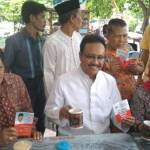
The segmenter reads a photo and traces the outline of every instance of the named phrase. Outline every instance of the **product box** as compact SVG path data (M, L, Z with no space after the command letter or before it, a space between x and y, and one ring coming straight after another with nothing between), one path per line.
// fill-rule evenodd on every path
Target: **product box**
M33 127L34 113L24 112L16 112L15 122L15 126L17 134L17 136L22 137L30 137L31 135L32 129Z
M113 109L116 121L116 122L120 124L121 122L122 124L122 121L126 118L131 116L131 112L128 102L127 98L126 100L121 101L113 105Z
M117 49L116 54L116 55L120 60L124 68L125 66L125 68L129 66L127 65L134 64L135 64L137 60L140 56L140 53L136 51L131 51L127 52L123 50L119 49Z

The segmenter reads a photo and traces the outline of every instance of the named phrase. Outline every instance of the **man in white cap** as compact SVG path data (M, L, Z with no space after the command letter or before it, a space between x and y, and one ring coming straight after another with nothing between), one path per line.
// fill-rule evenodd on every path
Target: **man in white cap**
M79 52L79 48L81 40L81 36L78 32L82 24L82 20L80 14L80 7L79 0L69 0L61 3L55 6L55 9L58 14L59 18L59 22L61 26L60 29L49 36L46 41L43 48L44 50L44 74L45 86L47 99L53 86L54 81L63 73L70 71L78 67L79 65L79 56L78 58Z

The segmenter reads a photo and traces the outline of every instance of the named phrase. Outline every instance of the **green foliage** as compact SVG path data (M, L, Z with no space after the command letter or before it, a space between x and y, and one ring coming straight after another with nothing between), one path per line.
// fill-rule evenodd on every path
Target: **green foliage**
M144 30L146 25L147 25L149 19L150 13L150 0L87 0L87 2L86 4L89 11L90 9L91 17L107 18L112 17L110 16L114 13L112 12L117 12L121 13L126 11L125 10L129 11L132 16L139 20L143 19L142 31L143 30ZM135 25L132 21L131 24L131 28L134 28Z
M113 11L117 11L122 12L125 10L125 4L128 4L128 10L132 12L133 15L134 13L136 17L144 17L143 14L142 9L139 5L139 0L87 0L87 4L86 2L87 7L90 11L93 17L107 18L111 16L113 12ZM148 9L149 6L149 0L141 0Z
M148 11L149 5L149 0L86 0L86 5L88 9L90 12L90 16L93 17L97 17L105 19L106 18L110 18L114 11L123 12L124 12L125 8L125 3L128 7L128 11L130 11L132 15L138 19L140 19L145 18L141 6L139 5L139 1L143 2L145 6L145 7ZM27 1L25 0L0 0L0 21L5 20L12 21L15 23L21 22L21 18L20 13L21 7L24 1ZM49 7L53 4L53 0L34 0L36 1L44 4L48 7ZM133 23L131 23L132 25L133 27Z
M87 3L86 4L89 11L90 9L90 12L93 18L94 17L107 18L111 16L115 8L117 10L115 11L123 12L124 8L124 4L126 0L115 0L116 3L114 5L113 0L87 0Z
M129 5L129 10L133 13L131 14L135 14L133 15L140 20L141 20L142 18L143 22L141 30L144 31L146 26L148 25L150 16L150 0L131 0L133 1L127 0L127 2Z
M12 0L8 0L6 1L0 0L0 6L2 11L1 12L0 17L4 20L12 21L16 22L16 21L20 20L20 9L23 2L23 0L22 1L20 0L14 0L16 1Z
M139 18L143 18L144 17L143 14L141 7L139 5L138 0L134 0L130 1L132 0L127 0L127 2L129 7L128 8L132 14L133 15Z
M15 23L20 22L21 20L20 11L21 13L21 8L22 4L27 0L0 0L0 11L1 9L0 16L0 20L4 20L13 21ZM44 4L48 4L45 6L50 6L52 4L52 0L36 0L36 1Z
M134 32L136 27L138 23L136 19L132 19L134 20L130 20L129 23L129 31L130 31Z
M105 0L87 0L87 9L90 11L90 15L94 17L106 18L111 16L112 13L113 12L108 10L112 10L112 6L111 3Z

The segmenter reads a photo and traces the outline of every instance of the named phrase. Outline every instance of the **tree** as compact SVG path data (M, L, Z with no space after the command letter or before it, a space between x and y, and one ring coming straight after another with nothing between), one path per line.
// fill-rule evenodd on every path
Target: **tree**
M0 10L1 8L0 17L1 20L5 20L17 22L20 22L21 18L20 16L21 8L22 4L27 0L7 0L3 1L5 0L0 0ZM38 2L45 4L49 6L52 4L52 0L35 0Z
M87 8L90 12L93 17L95 17L106 18L111 17L111 16L115 8L117 10L115 11L121 12L123 11L124 5L124 4L126 0L110 0L112 1L108 0L110 1L106 0L108 1L104 0L87 0L86 4Z
M150 0L131 0L133 1L128 0L127 2L131 4L130 5L131 10L137 14L137 16L141 16L141 12L143 16L142 15L143 19L143 22L141 30L144 31L146 26L149 24L150 14Z
M20 16L21 8L22 4L27 0L7 0L3 1L5 0L0 0L0 10L1 8L0 17L1 22L2 20L6 20L12 22L14 22L14 29L15 31L15 26L17 23L21 23L21 14ZM36 1L42 3L47 5L45 6L51 6L52 2L52 0L36 0Z
M108 0L110 1L102 0L87 0L87 3L86 3L88 10L90 10L92 16L95 17L106 18L111 17L112 14L114 10L119 12L123 12L125 9L125 4L128 4L129 6L129 11L132 11L133 14L137 14L134 16L139 17L140 15L140 19L142 17L144 18L143 21L142 29L140 30L144 31L145 28L149 22L150 14L150 0Z
M90 12L90 14L93 18L94 17L106 18L111 16L111 12L109 11L107 11L107 9L110 10L111 8L110 2L109 4L108 1L102 0L99 1L95 0L87 0L87 4L86 2L87 6L87 8Z

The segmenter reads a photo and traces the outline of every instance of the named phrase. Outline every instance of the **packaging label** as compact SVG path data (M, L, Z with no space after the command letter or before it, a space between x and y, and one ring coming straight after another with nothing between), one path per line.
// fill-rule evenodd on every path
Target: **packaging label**
M129 64L135 64L137 59L140 57L140 53L136 51L131 51L127 52L123 50L119 49L117 49L116 54L117 58L118 56L123 66L123 67L127 68L125 67L128 67Z
M122 124L122 121L126 118L131 116L131 112L128 102L127 98L126 100L124 100L113 105L113 109L115 116L116 122L120 124L121 122Z
M17 132L17 136L22 137L30 137L31 135L33 124L34 117L34 113L24 112L16 112L15 123L15 127Z
M116 54L116 56L121 58L121 59L125 61L126 59L127 61L128 54L129 53L125 51L120 49L117 49Z

